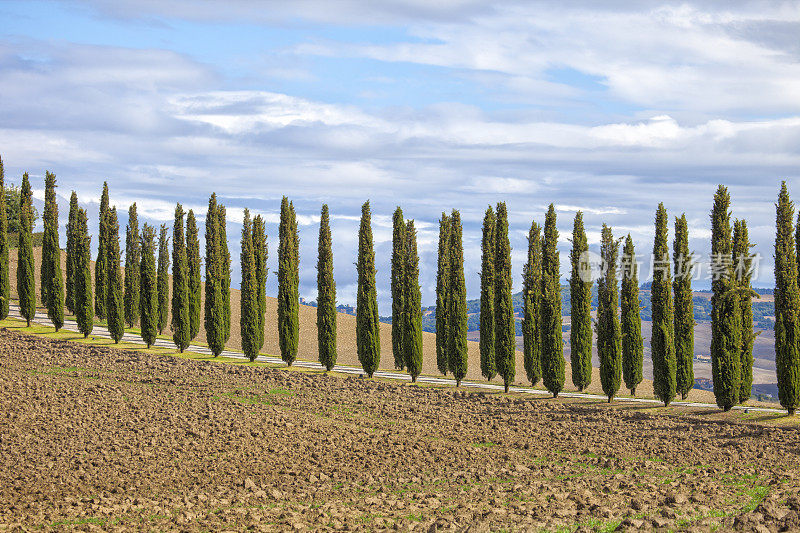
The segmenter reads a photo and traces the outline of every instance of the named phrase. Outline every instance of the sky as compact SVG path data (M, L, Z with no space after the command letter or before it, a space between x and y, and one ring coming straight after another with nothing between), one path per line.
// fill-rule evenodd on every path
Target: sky
M434 304L438 222L442 212L459 209L464 223L465 268L468 298L479 297L480 227L486 206L506 201L510 219L514 288L519 291L530 223L542 223L549 203L557 208L562 276L569 276L568 254L575 211L583 210L590 246L597 251L603 222L618 236L632 234L647 277L655 210L662 201L672 217L687 214L691 249L701 255L710 253L710 210L717 185L727 185L732 196L732 217L746 219L760 259L756 286L772 286L775 201L782 179L795 195L800 189L800 2L643 2L420 0L171 1L143 0L0 1L0 151L8 182L19 183L22 172L30 173L36 197L41 199L45 169L57 173L63 223L70 189L76 191L96 233L98 201L105 180L124 225L129 204L136 201L142 221L171 224L176 201L194 210L202 222L211 191L227 206L235 286L239 280L238 243L244 207L267 218L271 268L276 269L277 225L281 196L288 195L297 209L301 240L300 295L310 301L316 299L316 259L319 212L325 202L331 209L338 302L355 304L357 231L363 201L371 201L381 314L390 314L391 214L398 205L418 228L423 305ZM703 273L694 286L704 289L711 284ZM269 275L268 293L276 293L276 276Z

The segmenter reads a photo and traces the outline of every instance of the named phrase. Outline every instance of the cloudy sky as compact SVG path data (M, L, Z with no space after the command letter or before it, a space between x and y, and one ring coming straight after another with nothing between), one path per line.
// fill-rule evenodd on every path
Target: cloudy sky
M662 200L672 216L687 213L693 250L707 254L712 194L720 182L731 188L733 216L746 218L762 259L758 285L770 286L775 198L782 178L800 195L800 2L610 2L556 1L391 0L201 1L72 0L60 2L0 1L0 150L8 181L17 182L28 170L37 189L46 168L57 173L63 197L75 189L95 220L102 181L109 181L112 202L124 211L134 200L150 223L170 222L176 200L202 214L212 190L228 205L231 241L238 240L243 207L267 215L272 266L276 265L277 215L282 194L295 201L301 229L301 296L314 300L319 205L327 201L333 215L335 267L340 303L354 303L356 233L361 203L371 200L378 259L381 312L389 315L388 281L392 210L399 204L419 228L423 304L433 304L438 216L457 207L463 213L468 296L478 297L480 222L487 205L506 200L511 218L515 286L518 290L530 221L542 222L548 203L556 204L562 241L562 274L567 274L567 241L576 209L584 211L590 242L596 244L604 221L620 236L630 232L643 256L652 249L654 210Z

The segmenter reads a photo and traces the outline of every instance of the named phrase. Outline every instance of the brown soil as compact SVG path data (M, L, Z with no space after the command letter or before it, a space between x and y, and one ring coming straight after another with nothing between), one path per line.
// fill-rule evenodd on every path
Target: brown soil
M698 415L666 416L640 406L575 403L440 389L255 366L220 364L43 339L2 329L0 341L0 530L44 528L182 530L384 529L455 529L576 530L721 528L760 531L800 529L800 430L704 421Z

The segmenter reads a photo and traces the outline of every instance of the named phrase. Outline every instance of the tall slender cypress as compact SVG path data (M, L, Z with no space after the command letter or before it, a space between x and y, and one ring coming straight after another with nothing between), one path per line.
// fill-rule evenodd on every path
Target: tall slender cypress
M563 355L562 323L561 314L561 294L558 250L557 252L558 231L556 225L556 214L554 205L550 204L545 220L544 237L542 248L542 299L541 310L542 373L544 386L556 397L563 388L565 380L565 363Z
M733 272L732 241L729 206L730 197L726 187L719 186L714 198L714 205L711 213L712 231L712 279L711 348L712 372L714 392L718 406L727 411L738 403L741 379L740 359L741 327L741 317L739 305L739 297Z
M187 213L186 232L186 244L187 270L188 280L187 284L188 296L189 340L195 339L199 331L201 319L201 293L202 289L199 232L195 216L191 208Z
M267 264L268 256L267 238L265 220L261 215L257 215L253 220L253 241L255 273L257 289L258 317L257 327L258 339L256 344L259 351L263 347L265 338L266 295L266 285L268 270Z
M45 183L45 204L43 216L44 230L42 248L41 273L40 278L42 302L47 310L48 317L57 331L61 328L64 322L64 283L61 265L61 252L59 244L58 227L58 208L55 190L56 186L56 176L52 173L46 170Z
M155 254L155 228L145 223L142 228L141 241L140 291L140 320L141 336L148 348L154 343L157 338L158 326L159 300L156 261Z
M321 211L318 247L317 278L318 291L317 306L318 357L321 364L329 371L335 366L337 357L336 336L337 317L336 302L336 286L333 273L333 260L331 232L329 222L329 212L327 204L323 204Z
M184 226L184 211L181 204L176 204L173 231L172 278L171 325L174 343L181 353L189 346L190 338L189 307L189 299L188 284L189 278Z
M125 321L130 328L134 327L138 322L139 314L139 302L140 292L139 288L140 276L139 270L141 261L141 249L137 209L136 202L129 207L128 214L128 222L126 230L125 270L124 281L125 288L124 295L124 301Z
M449 242L451 220L443 211L439 224L439 235L437 269L436 300L436 344L437 368L442 374L446 375L448 371L449 360L448 351L448 312L447 305L450 279Z
M681 398L685 399L694 385L693 359L694 355L694 308L691 282L692 280L693 263L688 244L688 229L686 217L683 213L680 218L675 217L675 233L673 249L673 289L675 306L674 313L674 324L676 363L676 392L681 394Z
M404 344L404 326L403 318L405 311L405 272L407 247L406 242L406 223L403 217L402 209L398 206L393 214L393 245L391 261L391 284L392 306L392 349L394 358L395 368L399 370L404 369L405 363Z
M112 339L116 344L120 341L124 333L125 324L124 322L123 279L121 271L121 261L119 239L119 225L116 207L108 209L106 216L106 241L105 248L107 255L105 263L106 267L105 279L107 284L105 291L106 295L106 311L108 331Z
M516 364L515 358L516 342L515 335L516 331L513 304L511 261L511 248L508 233L508 217L505 202L499 202L496 207L495 244L494 276L495 282L494 292L495 302L494 308L495 318L495 361L497 373L503 377L505 393L515 379Z
M450 216L449 260L450 270L450 278L447 304L448 312L448 366L456 381L457 388L466 374L468 365L467 330L467 311L463 256L462 225L459 211L453 210Z
M750 244L746 220L742 219L734 221L733 244L733 259L735 278L740 298L739 303L741 315L740 360L740 383L739 404L747 401L751 395L753 376L752 372L753 364L753 345L756 335L753 331L752 297L756 295L752 289L751 284L753 261L754 257L750 250L755 245Z
M632 396L635 396L636 388L641 382L643 378L643 340L641 330L641 322L638 279L638 265L633 241L629 233L628 234L622 256L621 309L622 318L621 322L623 379Z
M536 385L542 377L541 363L542 351L540 333L541 284L542 270L541 227L533 221L528 236L528 256L523 273L523 320L522 324L523 338L524 364L527 376L532 385Z
M32 202L32 192L29 180L28 173L24 173L20 193L20 202L19 221L20 229L18 239L17 288L21 316L26 320L28 328L35 316L36 308L36 296L34 276L34 262L32 242L33 209Z
M231 324L231 309L230 305L231 293L231 259L228 245L227 236L226 207L218 203L217 222L218 241L220 249L220 271L223 317L223 339L226 344L230 338Z
M668 217L664 204L660 203L656 214L653 259L656 263L653 267L653 280L651 286L652 327L651 350L654 378L653 383L655 396L667 406L673 400L676 393L676 364L674 338L673 305L671 290L671 284L670 263L667 232Z
M166 224L161 224L159 235L158 272L157 278L158 298L158 331L160 335L168 323L169 315L170 290L169 283L169 268L170 264L169 249L169 241Z
M619 390L621 379L622 361L621 333L618 312L619 305L617 279L617 269L619 241L614 239L611 228L604 223L601 234L601 253L603 265L603 272L598 281L598 304L596 328L597 332L597 349L600 362L600 370L601 384L604 392L610 402Z
M279 340L282 358L290 367L297 355L299 332L299 295L298 291L299 277L299 255L296 217L293 205L287 198L283 197L281 207L278 258L279 263L278 276L278 324Z
M97 317L102 320L106 318L105 304L107 300L105 290L107 283L105 277L107 270L106 262L107 254L105 249L106 235L106 217L109 206L109 192L107 182L104 181L100 204L99 218L98 251L97 259L95 263L95 312Z
M480 313L479 317L480 333L479 345L480 351L481 373L486 379L491 381L497 373L495 358L495 338L494 323L495 319L494 306L495 273L494 269L495 255L495 228L496 222L493 207L488 205L483 222L482 237L481 284Z
M380 360L380 336L375 277L375 257L371 224L371 214L369 200L362 205L362 214L359 232L359 245L357 266L358 280L356 319L357 351L358 357L364 371L370 378L378 368Z
M405 310L403 316L404 328L403 334L405 358L404 364L414 383L421 372L423 361L423 352L421 295L419 281L419 259L418 255L416 231L413 219L409 220L406 226L405 235L406 249L405 258L406 262L404 270L405 275L404 284L404 293Z
M4 172L2 158L0 158L0 320L4 319L9 315L10 292L9 254L8 231L8 225L5 195Z
M209 203L205 224L206 251L205 260L206 265L205 288L205 306L204 321L207 344L216 358L225 348L224 325L223 288L223 277L222 273L223 263L221 254L217 199L216 194L212 193Z
M258 317L258 304L257 285L253 244L252 225L249 210L245 208L244 213L241 243L241 254L240 259L241 271L240 323L242 350L250 361L254 361L259 353L258 341L259 337L257 328L259 324Z
M75 292L76 266L77 261L76 256L76 239L77 217L79 206L76 192L72 190L70 201L70 206L66 231L67 231L66 246L66 277L65 286L66 290L65 299L65 306L71 315L76 313Z
M591 383L592 373L592 321L591 317L592 281L591 276L587 270L586 254L588 250L588 244L585 231L582 212L578 211L575 216L572 236L570 292L571 311L570 320L570 351L572 382L581 392Z
M91 241L88 231L87 215L85 210L78 207L75 215L74 242L75 247L74 294L75 316L79 331L84 334L85 339L92 332L93 328L94 311L91 269Z
M775 280L774 302L776 314L774 330L775 340L776 366L779 400L781 405L788 410L789 415L794 415L800 403L800 290L798 286L798 267L796 261L795 241L793 227L794 209L784 180L781 187L776 208L776 229L774 274Z

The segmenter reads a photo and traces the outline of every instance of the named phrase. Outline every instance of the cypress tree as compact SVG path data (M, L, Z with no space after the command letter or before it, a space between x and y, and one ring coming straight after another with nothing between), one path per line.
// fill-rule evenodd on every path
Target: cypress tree
M494 271L495 251L495 228L496 222L493 208L488 206L483 221L482 238L481 289L479 324L480 328L480 337L479 341L480 351L481 373L487 380L491 381L497 373L495 358L494 305L494 295L495 275Z
M508 218L505 202L499 202L496 208L494 277L495 281L494 293L495 299L494 311L495 315L495 361L497 373L503 377L505 393L509 391L509 386L513 383L516 369L515 354L516 347L511 268L511 248L508 233Z
M675 306L674 317L675 350L676 356L676 392L681 394L681 398L685 400L689 392L694 386L693 360L694 354L694 309L691 283L693 264L688 245L688 228L685 213L679 218L675 217L675 238L673 248L673 269L674 273L673 288Z
M24 172L20 194L20 229L18 239L17 289L21 316L26 319L28 328L35 316L36 308L36 297L34 275L34 261L32 245L32 231L33 217L32 192L29 181L28 174Z
M401 207L397 207L393 216L393 247L391 261L392 324L392 348L396 370L404 370L405 362L404 341L405 327L403 316L406 311L405 300L405 290L406 276L405 272L407 247L405 231L406 225Z
M578 211L575 216L572 238L570 292L571 309L570 322L570 350L572 381L579 391L583 391L591 382L592 374L592 321L591 316L592 284L591 274L587 271L586 254L588 250L588 244L585 231L582 212Z
M752 289L751 284L753 256L750 252L750 248L755 245L750 244L746 220L741 219L734 222L733 244L733 260L736 277L736 282L740 296L739 304L741 315L740 376L740 383L739 404L747 401L751 395L753 377L752 373L753 361L753 345L756 335L753 331L753 321L752 298L755 293Z
M333 261L331 232L329 222L329 212L327 203L322 205L321 214L318 247L317 280L318 288L317 309L318 355L320 363L329 371L334 367L337 359L336 336L336 322L337 318L336 301L336 286L333 274Z
M45 183L45 206L43 215L44 231L42 247L41 273L40 277L42 301L47 310L48 316L57 331L61 328L64 322L64 283L61 265L61 255L58 232L58 208L55 190L56 186L56 176L52 173L46 170Z
M175 211L173 234L171 321L171 327L173 334L173 341L181 353L189 346L190 337L188 284L189 278L184 227L184 211L181 204L177 204Z
M85 210L78 207L76 213L74 231L74 268L74 294L75 316L79 331L84 334L85 339L92 332L94 316L91 265L91 249L90 245L91 239L88 234L87 214Z
M258 336L257 345L259 351L263 347L265 335L266 295L267 267L268 253L266 228L264 219L261 215L257 215L253 221L253 243L257 292L258 314L257 330Z
M449 361L448 366L456 381L456 386L459 386L467 371L468 359L467 336L467 316L466 293L463 260L462 227L459 211L453 210L451 216L449 247L450 278L447 304L448 308L448 350Z
M450 251L449 242L451 220L443 211L439 224L439 236L437 270L436 301L436 342L437 368L442 374L446 375L448 371L449 360L448 351L448 311L447 307L450 277L449 255Z
M623 375L624 381L632 396L635 396L636 388L643 378L643 340L641 330L641 323L638 278L638 267L633 240L628 233L622 257L623 273L622 279L621 310L622 317L621 324L622 341Z
M106 240L105 248L107 255L105 264L107 269L105 277L107 285L105 290L106 296L106 310L108 331L115 344L119 342L124 333L124 305L122 289L123 285L119 240L119 227L116 207L107 210L106 218Z
M738 402L741 381L740 359L741 337L741 316L739 306L739 296L733 274L732 244L729 205L730 197L726 187L719 186L714 198L714 204L711 215L712 229L712 296L711 328L712 332L711 347L712 372L714 388L717 405L727 411Z
M358 277L357 307L356 311L357 329L357 352L359 360L365 373L371 378L378 368L380 360L379 316L378 311L375 278L375 260L369 200L362 205L362 214L359 232L359 247L357 267Z
M556 398L563 388L565 380L565 364L563 353L559 259L557 248L558 232L556 225L556 214L554 205L550 204L545 220L544 235L542 250L542 302L540 310L541 316L542 370L543 384Z
M4 172L2 158L0 158L0 320L4 319L9 315L10 292L9 254L8 231L8 225L5 195Z
M148 348L157 340L159 305L159 298L155 252L155 228L145 223L142 228L141 243L140 290L140 321L141 335Z
M524 364L527 376L532 385L536 385L542 377L541 363L542 351L540 333L541 282L542 272L541 227L534 221L529 231L528 240L528 256L523 273L523 320L522 324L524 353Z
M226 344L230 338L231 324L230 289L231 285L231 259L228 246L227 235L226 209L224 205L218 204L217 222L218 240L220 251L222 305L224 321L223 338Z
M216 358L225 348L224 331L223 284L222 268L223 264L221 254L217 199L213 192L209 200L209 205L205 223L206 258L205 295L205 308L204 321L207 343Z
M107 227L106 226L106 217L109 206L109 192L107 182L104 182L100 205L99 220L98 253L95 265L95 312L97 317L102 320L106 318L106 309L105 305L107 300L105 290L107 286L105 275L108 269L106 263L107 253L105 249Z
M128 216L128 222L126 230L125 272L124 279L125 290L124 295L124 303L125 321L130 328L134 327L138 322L139 314L139 300L140 294L139 287L140 275L139 270L141 258L139 227L136 202L129 207Z
M423 352L421 295L419 281L419 261L417 245L416 231L413 220L409 220L406 226L405 235L407 249L405 255L406 262L404 270L405 275L404 286L405 295L404 332L403 336L405 357L404 364L414 383L422 370L423 358Z
M189 341L193 340L197 335L200 329L201 313L201 292L202 288L199 234L195 216L191 208L187 213L186 232L186 238L187 244L186 249L188 281L187 285L188 299Z
M601 255L603 260L604 270L598 282L597 339L597 349L600 362L600 373L602 388L610 403L620 388L622 360L621 334L618 313L617 265L619 241L614 239L611 228L603 224L601 236Z
M77 225L78 203L77 194L72 190L70 201L70 205L67 229L66 256L66 283L65 306L70 314L76 314L75 292L76 266L77 261L76 254L76 229Z
M780 404L787 409L790 416L794 415L800 402L800 289L798 289L798 274L793 227L794 207L791 201L784 181L781 188L776 206L776 221L775 262L774 266L775 280L774 302L776 314L774 330L775 336L776 369Z
M279 339L282 358L290 367L297 355L299 331L299 295L298 291L299 277L299 244L295 211L292 204L287 198L283 196L281 207L281 213L279 229L279 243L278 258L279 262L278 279L278 319Z
M655 396L667 406L673 400L676 393L676 365L674 337L673 306L671 288L670 264L667 231L667 211L661 202L656 213L653 258L658 264L653 267L653 279L651 287L652 323L651 353L652 357L654 378L653 383Z
M242 350L250 361L254 361L259 353L258 340L258 310L259 312L253 243L252 225L249 210L245 208L241 241L241 273L240 322Z
M158 270L157 279L158 301L158 320L157 322L159 335L162 333L167 324L169 316L170 288L169 287L169 271L170 261L168 245L169 245L169 239L167 235L167 228L166 224L162 224L160 228L159 239Z

